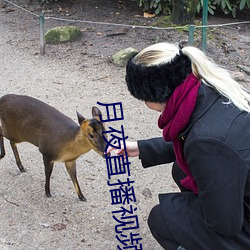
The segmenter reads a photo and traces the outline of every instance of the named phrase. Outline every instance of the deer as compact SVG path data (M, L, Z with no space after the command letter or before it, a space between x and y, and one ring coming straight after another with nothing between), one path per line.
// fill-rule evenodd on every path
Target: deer
M1 124L0 129L0 160L5 156L4 138L8 139L12 148L17 166L22 173L26 171L21 162L17 147L17 143L27 142L32 144L37 147L42 155L45 172L45 193L47 197L51 197L50 186L50 179L55 162L64 162L67 171L70 176L77 194L81 201L87 201L82 193L77 179L76 168L76 160L82 155L88 152L92 149L104 158L108 155L105 152L107 144L107 138L103 133L105 130L104 126L100 119L101 115L101 111L95 106L92 107L92 118L88 119L84 117L77 111L76 112L79 125L70 118L51 106L41 101L30 96L12 94L8 94L0 97L0 120Z

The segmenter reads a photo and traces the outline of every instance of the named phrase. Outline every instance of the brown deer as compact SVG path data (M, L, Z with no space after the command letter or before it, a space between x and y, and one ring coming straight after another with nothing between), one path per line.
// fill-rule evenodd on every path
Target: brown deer
M78 183L76 173L76 161L78 157L93 149L105 158L104 152L106 147L106 142L103 136L104 127L100 119L101 111L96 107L92 107L92 112L93 118L89 119L84 118L81 114L77 112L78 121L80 126L70 118L54 108L43 102L28 96L9 94L0 98L0 118L1 122L0 131L0 147L1 151L0 158L5 157L4 141L3 137L7 138L10 142L17 164L21 172L26 172L20 160L16 143L28 142L38 147L43 156L46 180L45 183L45 192L48 197L51 197L50 188L50 178L52 173L54 162L64 162L67 170L72 180L80 201L86 201Z

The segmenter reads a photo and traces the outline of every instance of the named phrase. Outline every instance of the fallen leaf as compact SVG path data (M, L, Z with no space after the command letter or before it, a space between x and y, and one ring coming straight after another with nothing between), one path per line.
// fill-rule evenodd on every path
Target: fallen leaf
M143 17L146 18L151 18L155 17L155 14L152 14L144 12L144 13Z
M56 224L55 224L51 226L52 230L55 231L60 231L66 229L66 224L60 223Z

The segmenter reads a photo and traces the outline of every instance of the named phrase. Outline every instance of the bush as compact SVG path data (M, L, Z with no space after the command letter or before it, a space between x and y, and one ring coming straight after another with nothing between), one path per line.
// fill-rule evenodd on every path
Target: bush
M167 15L171 14L172 4L171 5L171 0L136 0L139 6L139 7L143 7L146 10L144 11L153 12L157 15L161 13Z
M250 0L242 0L238 1L232 0L214 0L213 4L216 5L220 6L222 10L225 14L227 14L231 13L234 18L236 17L236 11L239 10L241 11L242 10L246 8L250 9Z
M220 7L224 14L231 14L235 19L237 10L241 11L247 8L250 9L250 0L208 0L208 10L210 14L214 15L215 11L218 5ZM147 11L154 11L155 14L163 13L164 14L171 14L172 4L174 0L136 0L139 6L144 8ZM197 6L197 13L201 12L204 0L199 0L199 2ZM190 0L188 1L192 1L194 0Z

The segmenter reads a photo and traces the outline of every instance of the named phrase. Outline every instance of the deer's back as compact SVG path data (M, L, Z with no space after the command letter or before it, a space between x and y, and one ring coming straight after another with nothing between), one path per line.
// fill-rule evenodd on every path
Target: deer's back
M0 116L3 132L5 137L14 141L17 142L27 141L39 147L41 143L48 142L53 143L57 143L57 140L65 140L67 141L78 132L79 126L71 119L59 111L47 104L43 102L28 96L20 95L9 94L4 96L0 98Z

